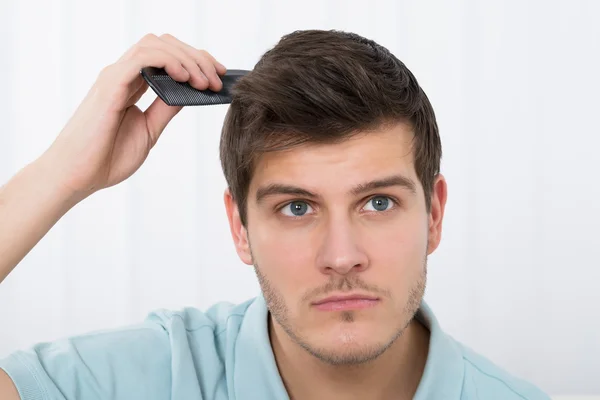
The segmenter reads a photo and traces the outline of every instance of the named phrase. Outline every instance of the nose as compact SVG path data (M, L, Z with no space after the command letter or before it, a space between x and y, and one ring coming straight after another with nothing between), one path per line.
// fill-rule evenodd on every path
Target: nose
M330 219L323 228L323 237L317 257L317 265L322 272L329 275L333 274L346 275L353 272L361 272L368 268L369 260L365 251L361 246L360 240L360 233L357 226L353 226L352 221L347 217L339 217L334 219Z

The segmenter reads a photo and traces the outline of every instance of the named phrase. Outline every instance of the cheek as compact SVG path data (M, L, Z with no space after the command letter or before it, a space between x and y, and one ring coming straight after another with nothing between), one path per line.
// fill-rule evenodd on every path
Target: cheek
M427 247L427 220L416 216L407 218L385 225L381 225L377 229L366 232L362 239L371 263L371 271L381 283L400 280L409 285L411 281L411 276L417 276L421 272L424 264Z
M310 285L311 276L314 276L314 247L311 243L311 234L301 229L277 229L265 225L252 232L251 240L252 248L258 264L261 270L278 290L287 294L298 292Z

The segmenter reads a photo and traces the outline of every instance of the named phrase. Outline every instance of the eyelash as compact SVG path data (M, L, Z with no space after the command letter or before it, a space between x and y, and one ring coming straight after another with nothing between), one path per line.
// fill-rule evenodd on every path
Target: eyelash
M393 207L387 210L375 212L377 214L384 214L392 211L396 209L401 204L399 200L392 196L388 195L378 194L370 196L363 201L363 207L370 201L378 197L382 197L387 198L393 203ZM314 208L315 208L311 201L303 199L294 199L289 201L288 201L282 205L277 207L276 209L279 213L286 207L293 203L298 202L302 202L307 204ZM305 218L305 216L284 216L287 218L294 220L301 219Z

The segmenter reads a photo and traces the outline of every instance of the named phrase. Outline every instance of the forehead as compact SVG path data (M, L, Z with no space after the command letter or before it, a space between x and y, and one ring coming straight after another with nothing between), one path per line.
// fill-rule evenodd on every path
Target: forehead
M358 183L395 174L401 174L407 177L416 178L412 148L413 133L409 125L401 123L392 126L358 134L340 143L328 144L309 144L298 146L288 150L268 153L263 155L257 160L249 190L252 194L259 186L275 183L283 183L320 190L325 187L345 189Z

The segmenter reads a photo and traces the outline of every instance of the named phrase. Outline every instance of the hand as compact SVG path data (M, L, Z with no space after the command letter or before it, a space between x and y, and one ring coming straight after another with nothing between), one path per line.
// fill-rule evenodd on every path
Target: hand
M182 107L167 106L159 97L143 112L135 105L149 87L140 74L141 69L149 66L163 68L175 81L186 82L201 91L208 88L217 92L223 87L219 76L225 74L226 68L205 51L196 49L170 35L157 36L149 33L124 54L117 62L104 68L94 84L72 117L43 157L49 160L48 165L61 177L60 181L73 195L83 198L98 190L117 184L128 178L141 166L166 126Z

